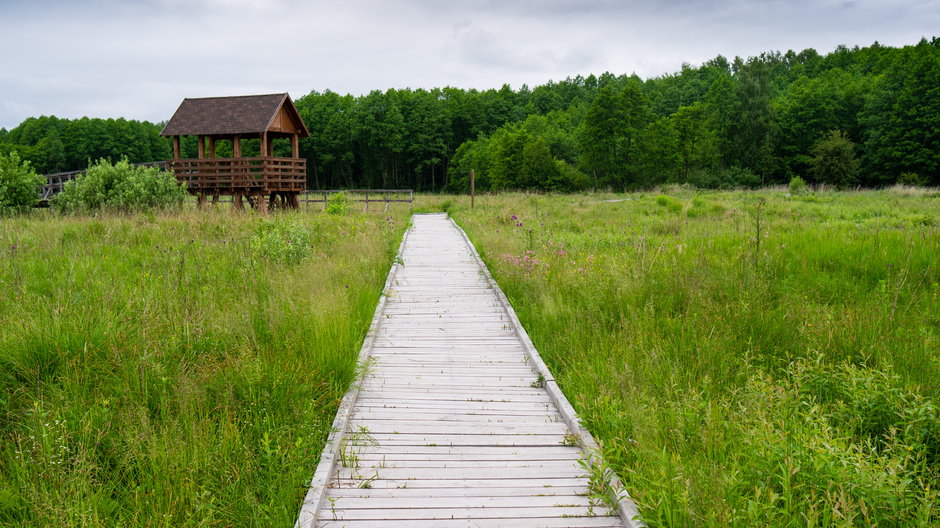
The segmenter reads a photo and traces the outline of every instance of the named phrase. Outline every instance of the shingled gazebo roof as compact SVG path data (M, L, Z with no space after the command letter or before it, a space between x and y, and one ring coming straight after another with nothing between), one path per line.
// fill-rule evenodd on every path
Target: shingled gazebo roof
M302 137L309 137L309 132L287 93L277 94L199 98L185 98L161 133L162 136L182 136L186 135L207 136L218 136L252 134L259 134L265 132L288 132L274 125L280 115L288 118L295 129L290 131Z

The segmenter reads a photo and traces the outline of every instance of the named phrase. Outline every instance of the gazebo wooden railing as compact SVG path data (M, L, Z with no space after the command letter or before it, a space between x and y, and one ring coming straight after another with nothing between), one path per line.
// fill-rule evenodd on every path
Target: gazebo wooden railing
M263 200L266 195L283 199L285 206L298 207L297 194L306 189L306 159L300 158L270 157L262 157L180 159L172 160L170 164L179 182L185 183L189 192L198 196L201 204L206 196L213 195L213 202L217 201L219 195L233 194L246 196L252 205L264 207L263 203L256 204L252 200ZM234 201L236 209L242 205L237 197Z
M306 159L271 157L243 157L233 158L178 159L170 162L179 183L185 183L190 191L211 194L219 192L244 191L297 192L305 190L306 184Z

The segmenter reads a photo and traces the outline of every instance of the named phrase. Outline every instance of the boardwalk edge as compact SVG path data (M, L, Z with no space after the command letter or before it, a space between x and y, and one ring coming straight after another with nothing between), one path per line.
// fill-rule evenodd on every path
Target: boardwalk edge
M492 288L508 316L516 334L522 342L532 365L545 381L545 388L571 432L577 435L581 447L589 457L590 463L596 467L606 467L597 443L589 431L582 426L576 412L560 388L529 337L504 293L490 273L488 268L481 258L476 248L463 229L448 215L449 219L467 243L473 256L480 265L487 282ZM617 476L611 472L608 476L610 489L618 493L613 499L617 501L617 513L624 522L627 528L646 528L635 504Z
M314 528L323 499L336 465L336 460L345 435L350 415L358 397L360 382L367 373L363 371L350 385L339 406L321 456L300 509L294 528ZM391 288L397 272L402 267L401 260L402 252L414 226L410 224L403 236L390 269L368 331L358 355L357 365L365 365L368 361L372 351L376 334L381 323L388 297L387 293Z

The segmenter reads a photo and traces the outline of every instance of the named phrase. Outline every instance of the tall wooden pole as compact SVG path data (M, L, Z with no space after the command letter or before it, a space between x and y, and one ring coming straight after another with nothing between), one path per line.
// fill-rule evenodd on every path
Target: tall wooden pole
M475 205L475 171L471 168L470 175L470 185L471 205L471 209L473 209Z

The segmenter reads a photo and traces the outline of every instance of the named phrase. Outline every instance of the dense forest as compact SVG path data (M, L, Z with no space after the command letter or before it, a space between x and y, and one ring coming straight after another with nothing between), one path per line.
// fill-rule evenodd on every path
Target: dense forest
M392 89L359 96L314 91L294 101L313 136L301 141L301 154L308 159L310 188L411 188L422 191L466 191L470 169L475 169L478 190L536 189L565 191L586 188L635 189L666 183L688 183L701 187L749 187L786 182L797 175L812 183L874 187L898 183L940 185L940 37L899 48L878 45L837 49L823 56L813 50L764 53L757 57L728 59L719 56L697 67L686 65L677 73L643 80L635 75L580 76L538 86L479 91L449 87L430 89ZM119 119L67 119L31 117L12 130L0 129L0 152L15 150L42 173L84 168L91 159L126 157L133 162L169 158L169 144L158 135L163 125ZM184 155L195 157L195 139L184 144Z

